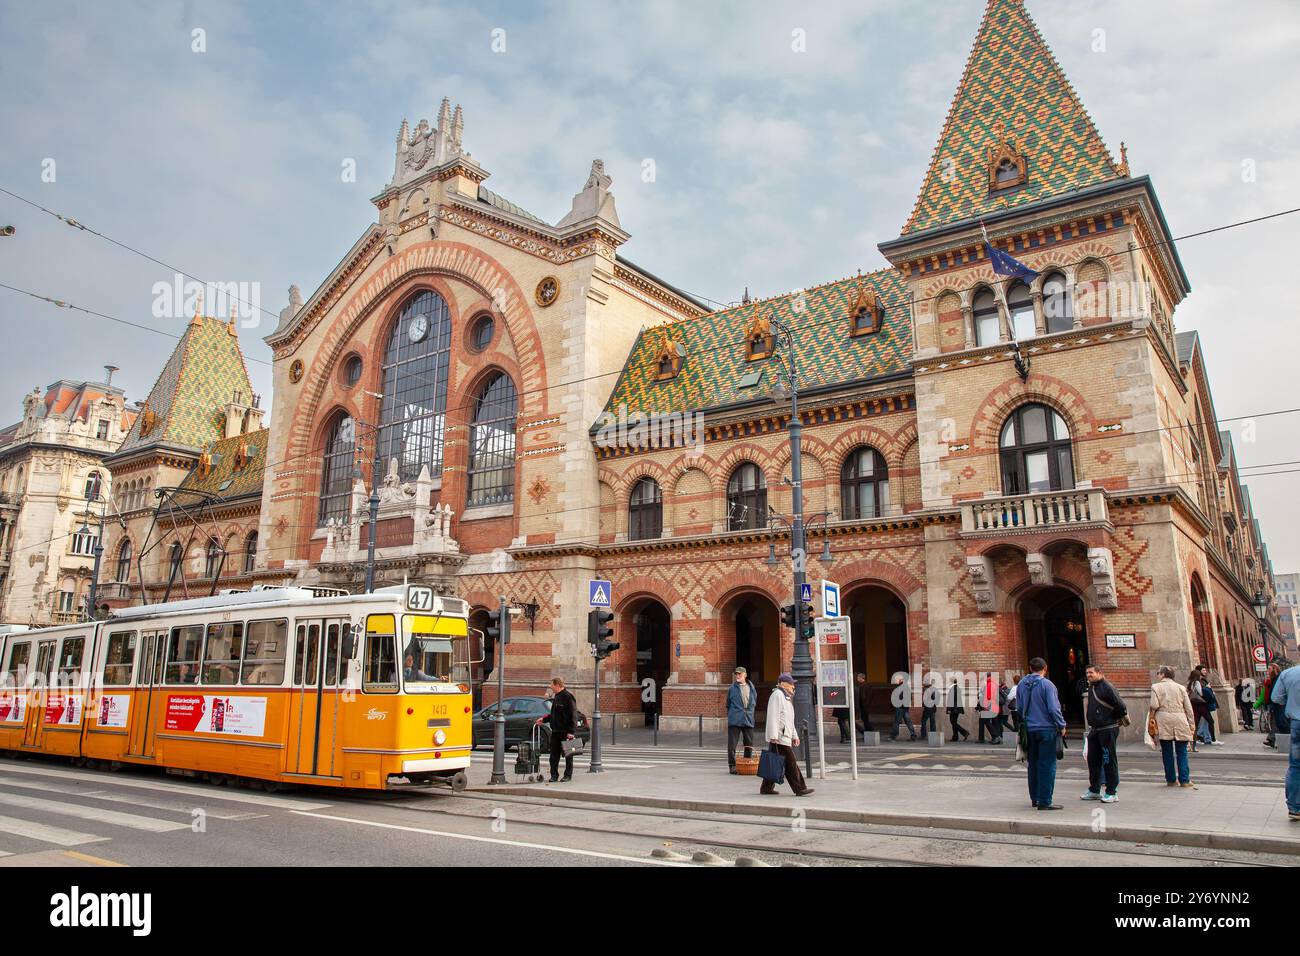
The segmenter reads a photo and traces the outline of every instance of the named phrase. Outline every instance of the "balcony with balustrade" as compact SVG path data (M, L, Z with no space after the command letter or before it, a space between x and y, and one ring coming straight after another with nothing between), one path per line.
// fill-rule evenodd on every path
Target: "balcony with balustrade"
M966 537L979 537L1039 533L1061 530L1079 530L1109 527L1107 495L1103 489L1092 488L996 497L964 502L960 505L962 534Z

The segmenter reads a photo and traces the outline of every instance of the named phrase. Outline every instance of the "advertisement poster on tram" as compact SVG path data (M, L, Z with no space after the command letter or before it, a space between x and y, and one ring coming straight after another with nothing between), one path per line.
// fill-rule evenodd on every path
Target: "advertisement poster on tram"
M245 736L264 736L267 697L230 697L199 695L172 695L168 698L165 720L165 729Z
M126 728L130 702L130 695L111 695L105 694L99 699L98 726L112 728Z
M46 724L69 726L79 725L82 719L83 701L83 696L75 694L51 694L46 701L44 720Z
M4 691L0 693L0 722L22 722L25 717L27 701L25 692Z

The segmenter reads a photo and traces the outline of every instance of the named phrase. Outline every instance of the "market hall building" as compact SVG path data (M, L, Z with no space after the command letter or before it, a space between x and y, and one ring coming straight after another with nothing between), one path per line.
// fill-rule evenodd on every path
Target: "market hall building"
M841 583L855 652L884 713L890 676L903 670L1022 673L1030 656L1044 656L1058 685L1070 688L1093 660L1130 699L1142 701L1155 666L1209 664L1220 686L1253 674L1254 592L1273 593L1271 567L1226 435L1219 433L1199 338L1175 329L1174 312L1190 289L1151 182L1109 150L1020 0L990 0L908 221L880 248L887 267L717 312L618 254L628 237L599 160L561 221L549 225L485 186L490 173L463 148L465 117L445 101L434 124L400 125L392 179L374 199L379 216L305 302L295 288L273 334L274 400L255 466L265 471L251 557L239 584L294 581L359 589L366 575L369 488L377 479L380 501L375 543L379 584L419 580L470 602L479 618L502 597L523 606L504 667L507 694L535 694L560 673L589 705L592 667L585 631L588 579L612 580L620 650L603 664L601 709L631 722L721 723L732 669L743 664L762 688L790 665L793 637L778 618L790 595L790 409L771 394L786 369L781 327L791 328L801 399L804 507L810 521L808 577ZM993 272L982 231L1032 273L1020 279ZM667 444L645 429L610 427L654 414L674 416ZM476 673L495 696L494 647ZM213 439L249 442L228 428Z

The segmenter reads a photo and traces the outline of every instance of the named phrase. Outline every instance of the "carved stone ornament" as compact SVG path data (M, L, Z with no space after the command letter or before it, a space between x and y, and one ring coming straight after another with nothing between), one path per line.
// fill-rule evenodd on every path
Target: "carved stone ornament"
M1027 567L1030 579L1034 585L1049 586L1053 584L1052 561L1050 556L1040 553L1031 553L1026 556Z
M291 383L295 384L302 380L304 372L304 363L300 360L294 360L290 367L289 374L289 379Z
M1088 557L1094 592L1097 606L1102 609L1115 609L1118 605L1112 553L1108 548L1093 547L1088 549Z
M538 283L535 292L535 300L539 306L545 308L554 304L558 299L560 291L560 285L559 280L552 276L547 276Z
M994 573L989 556L967 556L967 569L977 609L984 613L990 613L996 611L996 599L994 589Z

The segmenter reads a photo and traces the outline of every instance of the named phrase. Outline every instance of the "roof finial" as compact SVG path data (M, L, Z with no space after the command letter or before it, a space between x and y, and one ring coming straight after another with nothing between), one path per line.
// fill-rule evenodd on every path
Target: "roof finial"
M196 295L195 304L195 313L191 321L191 325L195 327L201 327L203 315L203 293L201 289Z
M233 336L237 336L236 318L237 316L237 307L233 301L231 302L228 326L228 333Z
M742 305L750 305L751 299L748 288L749 287L745 286L741 302Z
M1127 155L1126 143L1121 140L1120 147L1120 162L1117 168L1117 172L1120 176L1127 177L1130 175L1130 170Z

